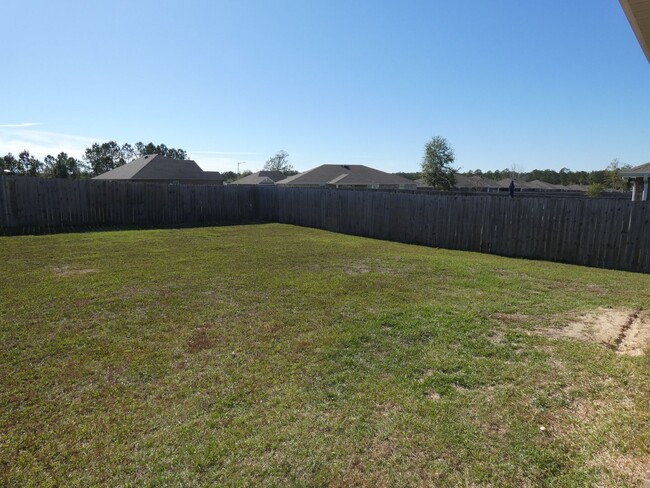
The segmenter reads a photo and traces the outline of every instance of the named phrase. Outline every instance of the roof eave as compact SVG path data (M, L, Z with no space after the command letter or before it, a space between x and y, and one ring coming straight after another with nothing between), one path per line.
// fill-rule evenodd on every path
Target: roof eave
M623 172L619 173L620 176L624 178L630 178L645 177L650 176L650 171L646 171L644 172L627 172L623 173Z
M643 7L645 7L646 11L650 2L632 2L629 0L619 0L620 3L634 32L641 47L649 63L650 61L650 21L647 13L643 13Z

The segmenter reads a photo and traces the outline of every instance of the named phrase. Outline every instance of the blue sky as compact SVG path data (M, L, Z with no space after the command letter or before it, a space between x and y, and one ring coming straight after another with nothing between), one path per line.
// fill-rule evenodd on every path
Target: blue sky
M206 170L236 170L238 161L243 161L242 169L258 170L271 155L283 148L296 169L305 170L323 163L364 164L391 172L419 170L425 142L434 135L445 136L456 151L456 165L462 169L501 169L515 165L526 171L538 168L585 170L603 169L613 158L635 165L650 161L650 67L617 0L514 0L418 1L314 0L56 1L4 0L0 5L2 75L0 79L0 154L28 149L40 157L64 151L79 158L92 141L151 142L182 148Z

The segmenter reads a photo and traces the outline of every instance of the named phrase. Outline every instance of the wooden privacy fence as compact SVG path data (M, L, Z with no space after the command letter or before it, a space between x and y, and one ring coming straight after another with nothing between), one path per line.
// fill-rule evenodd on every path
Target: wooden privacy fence
M539 196L518 196L514 198L492 195L442 195L338 190L332 189L194 185L176 185L85 180L54 180L20 177L0 177L0 234L54 231L85 227L195 225L260 221L288 223L348 234L422 245L641 272L650 272L650 203L614 199L558 198Z
M211 223L234 223L255 219L255 189L248 187L205 185L175 185L152 183L115 182L103 180L74 180L19 177L0 177L0 233L46 232L76 228L100 226L144 226L195 225Z
M634 202L618 199L554 198L539 196L517 196L513 198L486 195L476 196L427 195L298 188L259 188L261 206L258 215L263 220L318 228L342 233L427 246L570 263L598 267L644 272L650 272L650 202Z

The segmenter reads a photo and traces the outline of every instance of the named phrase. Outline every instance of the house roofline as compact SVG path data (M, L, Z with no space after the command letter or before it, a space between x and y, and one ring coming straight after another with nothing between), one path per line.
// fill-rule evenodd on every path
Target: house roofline
M650 1L638 0L619 0L620 3L634 32L641 47L649 63L650 61Z

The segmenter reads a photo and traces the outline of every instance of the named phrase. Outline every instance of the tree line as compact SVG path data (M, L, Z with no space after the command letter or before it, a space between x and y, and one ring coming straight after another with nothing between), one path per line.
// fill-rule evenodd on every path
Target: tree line
M18 175L52 178L68 178L72 179L91 178L121 166L137 158L151 154L158 154L169 158L181 160L187 159L187 152L182 149L171 148L163 144L159 144L138 142L133 145L126 143L121 145L114 141L100 143L94 143L84 151L83 159L77 159L62 151L57 156L47 155L42 162L30 154L28 150L23 151L16 157L11 152L0 158L0 173ZM298 173L289 162L289 155L286 151L282 150L269 158L264 165L264 170L279 171L288 176ZM230 171L222 173L226 182L230 182L253 173L249 170L245 170L240 174Z
M620 171L631 168L631 165L622 165L617 159L613 159L605 169L590 171L572 171L567 168L563 168L558 171L546 169L542 170L536 169L529 172L519 172L508 169L482 172L480 169L463 173L468 176L474 175L498 181L507 178L514 178L526 181L531 181L538 180L552 184L568 186L573 184L590 186L591 185L601 185L606 188L625 190L627 189L627 182L620 177Z
M514 179L526 181L538 180L552 184L565 185L575 184L622 190L628 190L628 183L620 177L619 172L632 166L622 164L615 158L604 170L586 171L572 171L567 168L556 171L547 169L524 172L518 171L516 166L494 171L473 170L461 173L452 166L455 159L453 149L445 138L436 135L426 143L420 172L399 172L395 174L414 180L421 178L436 188L444 190L452 189L455 182L454 174L462 174L468 176L479 176L492 180ZM30 154L28 150L23 151L16 157L11 152L0 158L0 173L53 178L91 178L121 166L136 158L151 154L159 154L169 158L182 160L187 159L187 152L182 149L171 148L163 144L137 142L133 145L126 143L121 145L114 141L94 143L86 149L81 160L75 159L63 151L56 156L48 155L41 161ZM297 173L289 162L289 154L285 151L281 150L267 160L263 169L277 171L289 176ZM223 173L228 183L251 173L247 170L240 174L230 171Z
M477 176L496 181L507 179L526 181L532 181L539 180L547 183L566 186L574 184L590 186L597 190L608 188L618 190L628 190L629 183L620 177L621 170L630 169L631 165L623 165L615 158L605 169L593 171L572 171L567 168L556 171L547 169L524 172L518 170L517 165L501 170L483 172L479 169L460 173L453 165L455 159L453 149L445 138L438 136L434 136L425 145L420 173L395 173L401 176L414 180L421 178L428 184L438 189L449 190L453 188L455 181L455 174L460 174L466 176Z
M16 158L11 152L0 158L0 171L5 174L10 174L51 178L90 178L119 167L136 158L151 154L159 154L169 158L183 160L188 158L185 150L168 147L164 144L144 143L138 142L133 145L126 143L121 145L113 141L101 143L94 143L86 149L81 160L75 158L62 151L57 156L47 155L42 161L31 155L28 150L21 151Z

